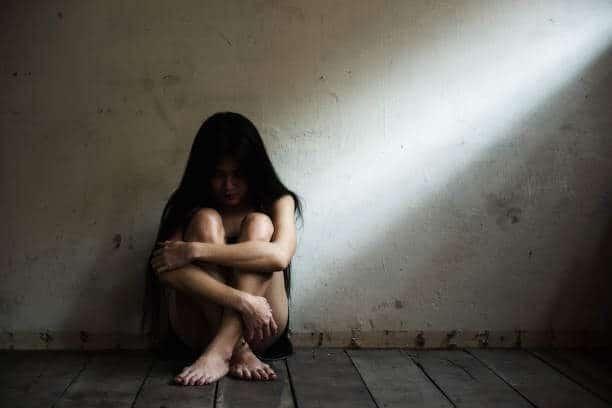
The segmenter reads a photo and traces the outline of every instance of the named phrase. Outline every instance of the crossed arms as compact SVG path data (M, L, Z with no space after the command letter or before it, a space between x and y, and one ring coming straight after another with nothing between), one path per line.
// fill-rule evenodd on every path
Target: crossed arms
M264 273L282 270L286 268L294 254L296 249L296 230L294 218L295 204L292 195L284 195L273 204L271 220L274 226L274 232L269 242L255 240L240 242L232 245L198 242L181 243L182 249L173 244L179 244L178 242L166 241L167 247L158 249L158 251L172 251L178 254L181 250L185 253L183 257L185 262L206 262L239 269ZM166 265L162 270L173 269L173 265Z

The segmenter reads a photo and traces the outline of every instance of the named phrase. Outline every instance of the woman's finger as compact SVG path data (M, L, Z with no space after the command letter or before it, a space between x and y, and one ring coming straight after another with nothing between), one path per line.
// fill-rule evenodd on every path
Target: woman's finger
M278 326L274 319L272 317L271 322L272 334L275 335L278 333Z
M270 328L269 324L265 324L262 329L262 333L264 337L265 338L270 337L271 333L270 332Z
M264 338L263 327L260 327L257 332L259 342L260 340L261 342Z

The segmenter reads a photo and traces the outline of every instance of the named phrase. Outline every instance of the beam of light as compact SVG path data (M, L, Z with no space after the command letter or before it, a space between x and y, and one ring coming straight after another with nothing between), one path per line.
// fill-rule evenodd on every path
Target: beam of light
M573 79L612 43L612 14L610 8L601 14L585 12L579 25L563 23L535 34L516 35L511 41L507 27L512 27L520 13L529 13L528 7L509 15L506 22L498 21L496 27L474 32L460 43L446 43L443 52L434 47L431 55L412 56L409 50L392 56L393 66L384 74L387 80L382 90L374 90L375 95L367 95L368 88L360 90L368 100L379 100L384 102L384 132L380 137L361 135L359 146L346 154L339 153L330 164L303 182L300 190L308 200L308 206L319 210L309 220L308 230L335 240L312 238L304 241L300 252L315 255L309 266L316 265L320 270L307 272L308 279L296 281L294 304L298 309L311 310L299 319L298 325L312 316L324 326L326 313L313 305L335 306L333 295L313 282L334 280L350 282L349 286L374 285L373 275L355 275L353 259L362 259L361 254L372 253L387 229L398 223L409 223L410 216L418 211L428 211L424 207L453 177L492 146L506 142L512 128ZM348 328L352 322L349 316L367 312L361 308L386 291L385 297L389 297L389 281L371 289L369 297L357 299L344 295L343 307L334 308L333 322L345 321ZM421 76L401 82L402 72L420 72ZM350 101L357 107L351 114L356 115L363 110L358 101Z

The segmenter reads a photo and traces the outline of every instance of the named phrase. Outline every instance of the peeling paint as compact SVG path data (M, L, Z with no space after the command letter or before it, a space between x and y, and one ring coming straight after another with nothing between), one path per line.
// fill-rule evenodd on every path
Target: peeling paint
M426 343L424 333L423 331L419 331L416 336L415 339L415 345L418 347L424 347Z
M487 330L480 332L475 336L477 340L480 347L487 347L489 343L489 332L490 331Z
M518 348L522 348L523 341L523 337L524 331L522 330L516 330L516 335L514 345Z
M509 222L513 224L520 222L522 213L522 210L519 208L510 208L511 209L508 209L506 214L507 218L511 221Z
M113 244L115 249L121 248L120 247L122 242L122 238L121 234L118 233L114 235L113 240Z
M176 85L180 83L180 77L176 75L172 74L167 74L161 77L165 85Z
M361 348L360 341L360 330L358 329L351 329L350 347L355 348Z
M232 41L228 38L222 32L218 32L218 34L226 43L229 47L232 47L233 45Z
M40 334L40 338L43 342L48 343L52 341L53 339L51 335L47 332L41 332Z

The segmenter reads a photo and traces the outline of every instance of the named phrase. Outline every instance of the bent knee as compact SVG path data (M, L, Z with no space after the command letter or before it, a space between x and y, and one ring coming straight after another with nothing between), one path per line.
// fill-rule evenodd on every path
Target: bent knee
M274 226L269 216L260 212L251 212L243 219L241 227L241 234L245 239L252 240L262 240L269 241L274 233Z
M191 218L185 232L185 240L207 242L222 242L224 237L224 229L221 216L218 211L212 208L201 208L194 213Z

